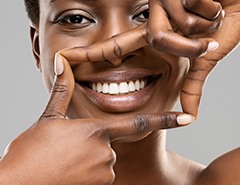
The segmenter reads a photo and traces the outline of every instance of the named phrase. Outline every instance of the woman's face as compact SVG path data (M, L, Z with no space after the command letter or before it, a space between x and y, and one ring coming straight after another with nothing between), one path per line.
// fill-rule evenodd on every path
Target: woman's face
M182 80L188 68L188 60L159 52L149 46L145 46L121 58L113 59L116 61L103 61L92 63L85 63L74 66L73 71L75 77L76 83L74 94L69 108L68 115L71 118L85 118L94 117L101 118L114 116L119 117L131 114L140 113L160 113L171 110L177 99ZM40 0L40 21L38 29L39 33L39 62L46 86L50 90L53 83L54 74L53 69L54 56L56 52L64 48L70 48L78 46L86 46L106 39L118 34L129 30L147 21L148 17L148 0Z

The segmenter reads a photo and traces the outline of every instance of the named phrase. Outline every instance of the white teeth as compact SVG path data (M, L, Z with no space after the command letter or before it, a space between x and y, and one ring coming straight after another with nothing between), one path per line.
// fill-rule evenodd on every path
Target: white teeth
M145 82L142 80L140 84L140 89L144 88L145 86Z
M128 93L129 92L128 87L128 86L127 82L121 82L119 85L119 93L124 94L124 93Z
M109 87L107 83L104 83L102 87L102 92L105 93L109 93Z
M109 88L109 94L119 94L119 88L117 83L110 83Z
M92 84L92 89L95 91L97 91L97 87L95 83Z
M127 82L122 82L118 84L119 83L99 83L101 82L96 83L92 83L91 87L92 87L93 90L100 93L116 95L114 94L125 94L130 92L139 91L139 90L144 88L147 84L148 83L144 80L136 80L135 82L131 81Z
M102 84L101 83L97 83L97 92L100 92L98 93L102 92Z
M135 90L135 85L133 81L130 81L128 84L129 92L134 92Z
M135 88L136 90L140 90L140 81L138 79L135 83Z

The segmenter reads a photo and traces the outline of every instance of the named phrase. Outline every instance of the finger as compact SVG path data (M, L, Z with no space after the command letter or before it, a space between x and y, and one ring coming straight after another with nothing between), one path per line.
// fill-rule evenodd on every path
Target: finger
M174 33L170 24L166 13L160 5L154 1L150 1L150 14L149 23L148 28L149 26L149 31L147 37L149 42L155 49L168 53L175 55L180 56L191 58L196 58L200 56L202 56L208 52L212 51L216 48L218 44L212 39L205 38L195 39L188 38L176 33Z
M163 129L167 129L174 128L187 125L193 121L194 121L194 117L191 115L175 112L168 112L170 113L165 113L160 115L156 114L146 114L138 115L133 117L129 117L124 120L115 120L113 125L112 120L108 123L106 119L104 123L108 126L107 131L108 135L111 139L112 142L120 138L133 135L150 132L151 131L155 131Z
M197 118L200 102L203 92L206 81L209 74L216 65L229 53L239 44L240 36L240 23L237 17L229 17L228 16L224 19L222 27L215 33L212 36L215 40L219 42L219 48L214 52L208 54L203 57L196 59L192 61L190 70L183 84L180 96L182 107L184 112L189 113L193 115ZM234 28L231 26L234 25Z
M186 11L181 2L182 1L163 1L162 3L164 6L164 8L172 19L173 21L181 31L184 35L190 35L204 33L211 32L216 30L220 27L222 20L223 16L220 12L216 17L214 14L214 19L210 19L203 17L197 15L197 10L196 13L192 7L192 11ZM206 6L203 2L199 2L199 3L201 7L201 11L202 9L206 12L212 12L212 7L207 4ZM183 1L183 3L190 2L189 0L184 0L186 1L181 0ZM195 0L191 1L191 2L195 2ZM221 4L220 7L221 9Z
M85 47L78 47L70 49L67 49L60 51L61 55L62 55L71 62L71 64L82 62L95 62L107 60L111 61L111 59L118 58L123 56L131 52L143 47L147 45L146 32L146 24L144 24L140 26L127 32L121 34L113 37L104 41Z
M53 85L48 103L46 108L41 117L42 118L65 118L68 107L73 93L74 87L74 83L75 85L73 74L71 68L66 59L58 54L56 54L54 68L55 66L55 77Z
M224 14L220 13L214 19L210 20L200 16L195 13L197 12L191 11L193 12L186 11L186 10L183 6L180 1L163 1L164 8L177 26L180 31L185 35L191 35L205 33L209 33L217 30L221 25L223 19L223 15ZM206 12L212 11L211 7L207 6L205 6L200 3L198 3L202 5L205 11Z
M221 14L222 8L221 4L217 2L215 2L211 0L182 0L182 3L185 8L189 11L199 15L209 20L213 20L215 19Z
M192 62L191 65L192 65L185 79L181 90L180 97L182 108L184 112L194 115L197 119L200 101L202 96L205 83L209 74L213 68L217 65L217 61L210 61L202 58Z

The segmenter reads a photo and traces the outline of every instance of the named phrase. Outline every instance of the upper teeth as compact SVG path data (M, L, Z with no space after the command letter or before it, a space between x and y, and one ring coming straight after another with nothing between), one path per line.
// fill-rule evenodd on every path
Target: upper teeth
M92 87L93 90L100 93L109 94L125 94L130 92L139 91L139 90L144 88L147 84L146 80L137 80L135 81L124 82L118 83L99 83L101 82L96 83L92 83L91 87Z

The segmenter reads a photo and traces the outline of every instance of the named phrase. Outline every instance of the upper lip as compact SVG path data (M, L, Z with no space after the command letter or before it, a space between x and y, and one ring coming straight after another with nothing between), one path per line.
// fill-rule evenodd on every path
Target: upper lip
M107 83L115 82L118 83L126 81L133 81L139 79L143 79L144 77L151 76L157 76L162 74L159 72L155 72L143 69L128 69L130 70L117 71L113 71L103 72L96 74L87 75L86 77L80 77L80 75L76 74L75 75L76 81L83 82L88 82L92 83L96 82Z

